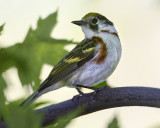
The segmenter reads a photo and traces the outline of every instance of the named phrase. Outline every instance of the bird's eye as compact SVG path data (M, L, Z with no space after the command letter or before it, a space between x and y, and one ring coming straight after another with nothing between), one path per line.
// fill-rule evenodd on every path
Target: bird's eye
M94 23L95 25L98 21L98 19L94 18L92 20L93 25Z

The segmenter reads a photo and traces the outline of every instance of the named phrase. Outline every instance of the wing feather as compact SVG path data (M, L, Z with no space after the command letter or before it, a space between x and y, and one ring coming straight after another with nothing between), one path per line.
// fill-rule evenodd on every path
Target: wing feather
M38 90L39 91L40 91L52 85L61 80L66 78L69 75L78 69L82 66L87 62L93 58L95 53L95 50L94 50L97 44L97 42L95 40L91 39L85 39L79 44L70 52L54 67L46 80L46 81L42 83ZM86 50L89 49L91 50ZM86 52L83 52L84 51Z

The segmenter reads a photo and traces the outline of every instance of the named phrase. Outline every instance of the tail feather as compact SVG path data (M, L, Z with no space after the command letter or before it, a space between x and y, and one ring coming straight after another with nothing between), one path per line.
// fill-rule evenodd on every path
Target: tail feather
M33 92L27 99L26 99L19 105L23 107L28 107L30 105L40 96L38 91Z
M50 79L46 79L40 86L37 90L38 91L33 92L30 96L21 103L20 106L24 107L28 107L30 105L38 98L43 94L53 90L55 90L61 87L62 87L59 83L52 85L48 86L47 83L48 85L48 80Z

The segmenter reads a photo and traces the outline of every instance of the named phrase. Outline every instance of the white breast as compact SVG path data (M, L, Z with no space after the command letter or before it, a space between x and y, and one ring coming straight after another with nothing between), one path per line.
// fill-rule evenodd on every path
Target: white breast
M112 73L115 69L120 59L121 53L121 47L119 39L114 37L114 35L109 35L109 37L105 36L102 36L104 42L106 42L107 46L107 57L104 62L104 63L97 64L97 63L92 61L92 60L86 63L86 64L76 71L75 75L70 79L70 82L73 84L78 84L86 86L90 86L95 85L106 80ZM103 38L104 37L106 38Z

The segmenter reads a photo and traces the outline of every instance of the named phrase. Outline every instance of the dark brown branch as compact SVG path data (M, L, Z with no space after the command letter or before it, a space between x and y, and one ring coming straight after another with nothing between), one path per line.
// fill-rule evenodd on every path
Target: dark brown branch
M93 94L93 93L86 94L83 96L79 98L79 100L73 102L72 100L68 100L60 103L58 104L51 105L40 109L35 110L36 113L44 113L44 116L42 124L44 126L46 126L56 121L57 118L75 110L77 107L82 106L86 106L84 107L83 107L83 111L77 116L80 116L94 112L105 109L117 107L128 106L142 106L155 107L160 108L160 89L156 88L142 87L121 87L117 88L106 88L98 92L95 96L95 102L92 102L90 98ZM6 127L5 123L1 123L0 126L0 128L6 128Z
M117 107L128 106L142 106L155 107L160 108L160 89L156 88L142 87L120 87L118 88L106 88L98 92L95 97L95 102L92 102L90 98L93 94L94 93L85 94L85 95L81 97L75 102L71 101L73 100L68 100L61 103L52 105L36 110L35 112L38 113L42 112L45 113L43 122L43 126L46 126L54 122L57 118L66 114L74 110L79 106L85 106L84 110L77 116L80 116L94 112L105 109Z

